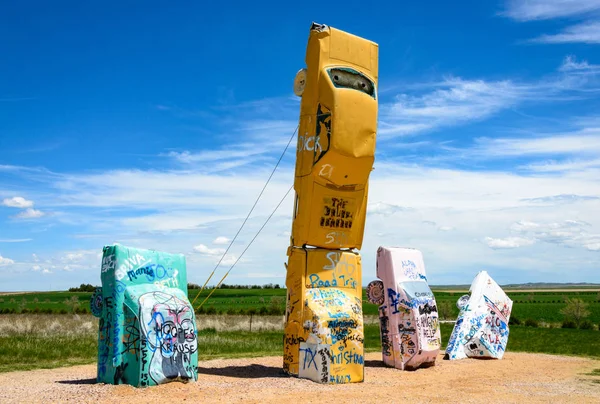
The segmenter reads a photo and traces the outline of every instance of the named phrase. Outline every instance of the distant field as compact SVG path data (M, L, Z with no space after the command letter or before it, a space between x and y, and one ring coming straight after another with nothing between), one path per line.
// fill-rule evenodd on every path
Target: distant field
M514 301L512 317L522 321L532 319L544 323L561 323L564 318L560 311L565 305L565 299L577 297L589 304L588 309L591 313L588 319L596 325L600 324L600 290L541 289L533 291L522 290L516 291L507 290L508 295ZM216 314L246 314L279 315L284 313L286 293L286 289L218 289L205 304L199 313ZM23 293L0 296L0 313L18 313L63 314L76 312L82 314L90 312L89 305L91 293L85 292L36 292L32 293ZM455 302L467 291L433 290L442 318L453 320L459 314ZM365 291L363 297L363 310L366 315L377 315L377 306L368 303ZM204 290L194 305L197 308L210 291ZM189 290L190 300L194 300L198 291L194 289Z

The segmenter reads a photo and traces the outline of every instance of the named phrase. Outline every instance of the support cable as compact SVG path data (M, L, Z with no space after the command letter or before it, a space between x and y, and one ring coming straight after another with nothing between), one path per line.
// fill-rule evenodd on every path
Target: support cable
M195 297L191 304L193 306L195 302L202 292L212 277L224 258L231 247L237 238L243 228L257 204L278 167L298 130L299 123L290 138L287 144L278 161L253 205L235 236L230 243L226 250L223 254L210 275L198 293Z
M261 232L278 209L293 188L293 185L292 185L267 219L262 226L237 259L232 265L226 273L215 287L199 306L198 309L205 303L215 290L217 290L222 283L231 271L239 261Z

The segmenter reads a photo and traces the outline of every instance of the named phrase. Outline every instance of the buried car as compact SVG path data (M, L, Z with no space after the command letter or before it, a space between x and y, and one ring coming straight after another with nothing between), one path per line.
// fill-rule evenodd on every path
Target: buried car
M502 359L508 342L509 329L508 325L513 302L502 289L489 275L486 271L481 271L476 276L470 288L471 295L463 295L457 303L460 312L449 340L444 359L453 360L467 358L481 358Z
M441 346L441 341L438 312L435 299L427 281L422 253L418 250L412 248L390 247L379 247L377 254L377 276L380 280L373 281L368 285L367 294L370 302L379 306L380 334L384 364L403 370L407 370L434 365Z

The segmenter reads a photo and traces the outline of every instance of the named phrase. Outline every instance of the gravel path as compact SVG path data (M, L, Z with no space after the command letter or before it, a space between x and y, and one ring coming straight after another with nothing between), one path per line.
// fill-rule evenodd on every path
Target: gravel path
M582 403L600 403L600 377L584 375L594 369L600 369L600 361L581 358L508 352L501 361L481 360L444 361L440 355L435 367L408 372L383 367L380 353L367 354L365 360L365 382L345 385L320 385L310 381L285 376L281 370L281 357L272 357L202 361L199 365L199 379L197 383L182 384L177 382L150 388L140 389L125 385L117 386L95 383L96 365L0 374L0 403L64 402L175 403L184 401L205 402L270 402L289 403L401 402L405 400L411 404L431 402L476 403L555 403L559 402Z

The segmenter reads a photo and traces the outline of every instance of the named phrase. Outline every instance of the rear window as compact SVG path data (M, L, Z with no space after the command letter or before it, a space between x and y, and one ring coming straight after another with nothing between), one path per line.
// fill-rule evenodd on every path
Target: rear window
M347 88L357 90L369 95L375 98L375 87L373 82L363 74L351 68L332 68L328 70L329 76L335 87L340 88Z

